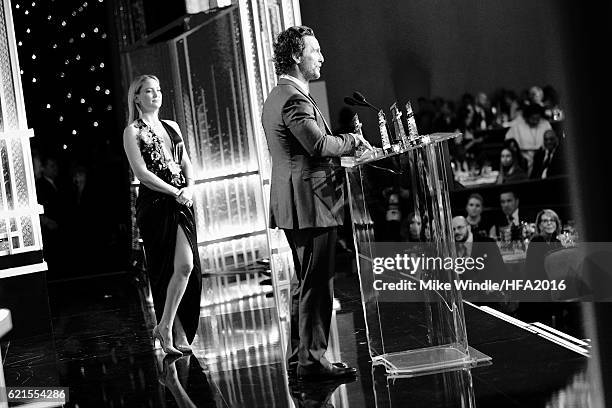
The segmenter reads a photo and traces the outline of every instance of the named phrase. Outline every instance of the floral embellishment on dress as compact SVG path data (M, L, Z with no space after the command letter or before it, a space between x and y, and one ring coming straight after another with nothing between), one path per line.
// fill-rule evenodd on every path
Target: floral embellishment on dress
M138 137L143 143L148 145L149 144L153 143L153 138L154 134L153 133L149 127L145 125L145 127L139 127Z
M164 149L162 140L142 119L138 119L134 125L138 130L137 136L141 153L148 170L156 175L166 182L178 188L185 186L185 179L180 166L172 157L168 157Z

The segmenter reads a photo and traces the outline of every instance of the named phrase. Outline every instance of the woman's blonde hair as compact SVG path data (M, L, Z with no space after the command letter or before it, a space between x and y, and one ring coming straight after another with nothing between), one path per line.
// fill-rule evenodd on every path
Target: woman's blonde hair
M536 219L536 234L542 234L543 232L540 227L540 223L542 216L547 215L552 218L555 223L556 227L554 234L558 234L561 233L561 229L562 227L560 218L554 210L548 209L543 209L537 214Z
M148 79L154 80L159 83L160 81L156 76L148 74L144 74L146 75L141 75L132 80L128 90L128 117L127 124L128 126L135 120L140 117L142 113L140 107L135 101L135 97L140 91L143 83Z

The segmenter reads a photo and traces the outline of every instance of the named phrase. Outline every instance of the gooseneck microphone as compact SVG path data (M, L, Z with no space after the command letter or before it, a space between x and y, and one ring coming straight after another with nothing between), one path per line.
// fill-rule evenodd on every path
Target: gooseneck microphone
M365 106L369 107L373 109L377 112L381 110L377 107L368 102L364 96L360 92L356 91L353 92L353 97L361 106Z
M350 106L363 106L354 99L350 97L345 97L344 100L345 104L346 104Z

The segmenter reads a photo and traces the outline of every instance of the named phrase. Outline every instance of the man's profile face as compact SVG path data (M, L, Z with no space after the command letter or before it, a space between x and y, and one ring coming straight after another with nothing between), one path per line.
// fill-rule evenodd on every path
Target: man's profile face
M506 216L509 216L517 209L519 204L519 200L515 197L513 193L502 193L500 196L500 205L503 212Z
M299 57L298 68L306 80L309 81L315 80L320 78L320 69L324 60L318 40L313 36L306 36L303 38L305 47L301 56Z
M462 217L457 217L452 220L452 224L454 236L456 242L464 242L467 240L469 231L470 230L467 221Z

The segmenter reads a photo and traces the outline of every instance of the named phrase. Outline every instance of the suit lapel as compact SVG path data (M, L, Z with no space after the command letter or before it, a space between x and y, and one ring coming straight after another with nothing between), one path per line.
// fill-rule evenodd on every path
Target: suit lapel
M326 121L325 117L320 110L317 105L313 98L308 94L304 93L304 91L296 84L289 80L282 78L278 81L278 85L288 85L292 86L296 89L309 100L312 104L314 108L319 115L323 121L325 128L327 134L332 134L331 129Z

